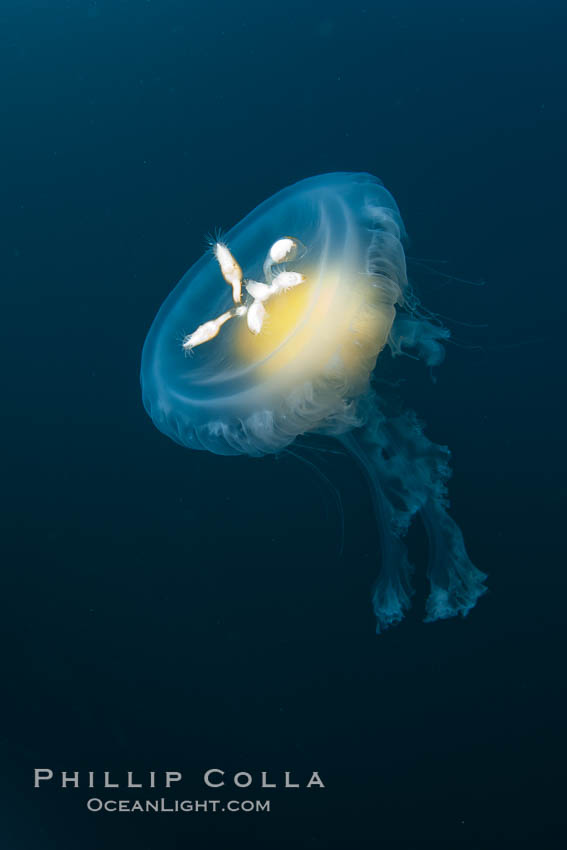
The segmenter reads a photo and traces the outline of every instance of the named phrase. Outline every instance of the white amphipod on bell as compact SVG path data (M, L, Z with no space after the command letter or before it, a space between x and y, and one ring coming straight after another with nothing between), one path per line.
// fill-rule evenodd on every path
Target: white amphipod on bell
M251 280L245 282L245 287L249 295L254 299L263 302L267 300L273 293L272 287L264 283Z
M249 328L252 333L257 334L261 331L266 314L266 310L262 302L256 299L248 309L247 316L247 323Z
M226 282L232 286L233 294L233 301L239 304L241 300L242 278L242 270L226 245L220 242L216 242L213 248L213 253L219 264L222 275Z
M197 346L214 338L218 333L222 324L218 318L207 322L198 327L195 331L186 337L183 342L183 348L188 351Z
M191 334L185 337L182 346L185 351L189 351L195 347L216 337L220 329L228 320L237 316L243 316L246 312L246 307L243 306L229 310L218 317L205 323L200 326Z
M280 264L284 262L288 262L294 260L305 252L305 248L299 240L291 237L285 237L276 241L272 246L269 253L269 258L272 264Z
M293 237L284 237L274 242L267 255L263 266L264 276L267 282L270 283L272 276L271 272L272 266L297 259L305 254L306 249L301 241Z
M277 292L284 292L292 288L301 284L305 281L305 277L303 274L296 272L280 272L273 280L272 286L274 287Z

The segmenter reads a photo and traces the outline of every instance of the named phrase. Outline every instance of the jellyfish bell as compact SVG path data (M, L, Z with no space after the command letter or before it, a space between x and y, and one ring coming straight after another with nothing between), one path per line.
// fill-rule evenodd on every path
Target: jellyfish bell
M203 448L221 454L278 452L300 435L313 430L336 433L351 427L356 420L354 400L365 390L380 349L385 345L395 315L394 304L401 299L406 282L399 213L390 193L371 175L332 174L308 179L280 192L254 210L184 276L160 310L145 342L142 367L144 405L159 429L190 448ZM234 304L232 291L221 282L241 267L244 298L249 297L253 314L258 300L267 310L261 335L248 326L247 316L234 316L206 343L194 348L190 357L184 357L179 341L194 333L202 325L227 316ZM264 273L266 256L271 266L270 283Z
M316 433L339 438L367 474L380 527L381 568L373 599L378 631L400 620L409 605L411 568L403 538L414 515L421 511L431 544L428 570L431 587L426 620L467 613L483 591L483 576L468 559L460 531L447 512L448 450L430 442L414 414L394 412L388 394L376 393L370 381L386 345L394 355L412 352L428 363L440 362L446 330L421 309L407 282L401 216L394 200L378 179L368 174L337 173L308 178L274 195L249 214L188 271L160 308L144 345L141 376L144 406L159 430L184 446L225 455L278 453L301 435Z

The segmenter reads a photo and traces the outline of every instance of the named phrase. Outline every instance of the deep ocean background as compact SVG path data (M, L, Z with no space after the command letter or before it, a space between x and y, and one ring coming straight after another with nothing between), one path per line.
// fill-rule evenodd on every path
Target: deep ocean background
M198 847L444 847L557 846L566 828L565 771L565 320L566 7L560 2L296 2L135 0L3 0L1 15L2 321L3 330L2 605L1 846L7 850L174 850ZM348 458L328 454L314 458L342 496L346 523L343 554L331 491L296 458L234 459L183 450L158 433L141 406L138 371L144 337L163 298L202 251L206 231L232 225L270 194L303 177L332 170L368 170L381 178L400 204L408 232L411 276L427 306L450 318L455 340L433 383L425 369L409 360L401 393L428 423L428 435L454 450L452 505L474 561L489 574L490 591L466 620L422 624L425 581L418 571L415 607L402 625L377 638L369 598L377 567L377 532L365 483ZM33 767L73 770L183 770L183 798L209 799L200 778L204 768L322 774L326 790L273 792L271 815L94 815L84 809L89 790L32 789ZM423 557L424 538L418 527L410 540L418 558ZM470 282L461 284L424 269L423 263ZM265 798L258 788L224 797Z

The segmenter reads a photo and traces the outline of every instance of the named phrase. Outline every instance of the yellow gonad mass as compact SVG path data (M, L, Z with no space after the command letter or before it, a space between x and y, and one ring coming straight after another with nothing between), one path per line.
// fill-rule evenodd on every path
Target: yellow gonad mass
M349 287L341 286L340 274L330 269L321 279L315 270L306 270L304 283L299 287L279 293L265 304L267 311L261 333L252 337L241 324L235 334L235 353L246 363L260 363L263 375L279 376L285 381L285 369L290 370L291 381L308 380L320 374L336 372L338 363L351 380L356 380L356 373L360 368L362 381L367 380L367 358L376 356L386 343L394 315L392 305L370 308L366 302L363 283Z

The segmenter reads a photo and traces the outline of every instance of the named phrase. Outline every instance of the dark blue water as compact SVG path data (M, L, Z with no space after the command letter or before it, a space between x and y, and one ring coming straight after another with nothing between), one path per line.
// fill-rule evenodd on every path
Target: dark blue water
M560 2L294 2L135 0L6 0L2 5L2 229L3 421L2 712L3 846L10 850L164 850L199 847L445 847L558 846L565 829L565 343L565 8ZM434 384L421 366L409 363L402 394L429 424L428 435L453 449L452 505L475 563L490 575L490 590L468 619L423 626L419 615L426 589L419 578L416 603L404 624L377 638L368 597L377 569L377 532L365 483L348 459L327 454L317 461L343 497L346 533L342 555L332 493L297 460L224 458L182 450L157 432L141 407L138 377L141 346L161 301L203 248L204 233L230 226L271 193L308 175L335 170L367 170L379 176L396 197L407 225L412 277L428 306L451 319L455 340ZM183 770L183 798L211 799L200 777L210 767L306 776L318 769L327 788L270 792L271 814L97 814L86 812L89 789L33 788L33 770ZM223 797L262 799L268 795L256 787ZM423 269L423 263L472 282L459 283ZM411 541L418 556L425 543L418 528Z

